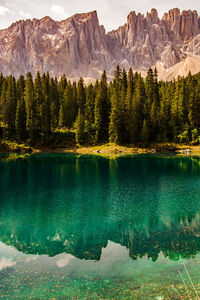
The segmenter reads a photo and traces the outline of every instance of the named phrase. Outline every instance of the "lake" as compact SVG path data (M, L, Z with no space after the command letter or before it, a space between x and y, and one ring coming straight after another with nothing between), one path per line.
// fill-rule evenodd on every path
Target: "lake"
M11 159L5 156L0 157L0 299L169 299L180 299L189 295L192 299L196 299L200 284L200 158L187 157L148 155L139 155L110 159L94 156L81 156L70 154L34 154L27 158Z

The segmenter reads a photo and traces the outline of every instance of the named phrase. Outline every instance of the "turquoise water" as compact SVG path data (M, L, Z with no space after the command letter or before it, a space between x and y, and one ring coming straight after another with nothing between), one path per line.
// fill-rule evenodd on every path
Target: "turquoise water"
M178 295L187 296L184 280L192 299L196 299L196 294L200 289L200 159L191 157L162 156L146 155L108 159L99 157L62 154L37 154L25 159L12 160L4 157L0 158L0 299L181 299Z

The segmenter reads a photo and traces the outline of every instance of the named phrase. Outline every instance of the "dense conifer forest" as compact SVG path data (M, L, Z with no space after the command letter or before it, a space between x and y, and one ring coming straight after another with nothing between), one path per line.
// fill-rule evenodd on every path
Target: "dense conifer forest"
M157 69L149 69L146 79L138 73L134 73L131 69L127 72L116 66L113 80L108 82L104 71L99 81L85 85L81 77L78 82L72 82L64 75L59 79L50 77L48 73L42 75L38 72L34 79L29 72L26 77L20 76L17 80L12 76L5 77L0 74L0 135L2 141L9 140L32 145L52 145L57 146L67 144L76 144L95 145L110 142L121 144L132 144L140 146L146 146L152 143L169 142L200 144L200 73L192 76L190 72L186 78L180 77L176 80L168 82L158 81Z

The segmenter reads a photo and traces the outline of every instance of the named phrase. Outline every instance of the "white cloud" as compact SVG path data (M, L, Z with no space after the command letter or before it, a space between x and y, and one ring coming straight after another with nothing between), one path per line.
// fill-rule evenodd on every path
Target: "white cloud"
M67 253L66 257L62 258L57 261L56 260L56 264L58 267L62 267L61 268L66 266L69 265L71 260L73 260L74 257L72 255L68 254Z
M103 0L99 1L91 0L76 0L72 1L60 0L36 0L32 1L22 0L0 0L0 29L8 26L12 23L20 19L35 18L39 19L47 15L58 21L71 16L76 13L88 12L93 10L97 10L100 22L105 26L106 30L110 30L117 29L118 27L126 22L127 16L132 10L146 14L146 11L150 11L151 8L155 7L158 11L160 17L162 17L163 13L169 9L175 7L179 7L180 10L187 9L196 9L200 14L200 0L194 0L187 1L181 0L170 0L166 1L158 0L143 0L139 1L133 0Z
M3 258L0 260L0 271L1 271L6 268L11 267L17 264L16 263L16 262L11 259Z
M29 19L33 18L31 14L23 11L21 10L19 10L19 15L23 18L28 18Z
M35 256L30 256L25 260L28 262L30 262L35 260L40 256L38 255L33 255Z
M61 17L65 16L66 14L64 8L59 5L53 4L55 5L50 6L52 7L50 8L53 13Z
M3 6L0 5L0 14L1 16L5 16L6 14L10 12L10 11L7 7Z

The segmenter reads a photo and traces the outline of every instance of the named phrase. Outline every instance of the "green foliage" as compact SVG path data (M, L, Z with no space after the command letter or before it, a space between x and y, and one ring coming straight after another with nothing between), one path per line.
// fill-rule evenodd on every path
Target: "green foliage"
M119 93L118 95L117 91L115 87L111 97L111 111L109 129L109 141L112 142L116 143L120 143L120 131L121 119L120 100Z
M84 143L84 116L80 108L79 108L76 124L76 143L80 145Z
M59 119L59 126L62 128L67 128L68 130L72 127L76 117L76 105L75 100L73 96L73 89L70 80L65 88L62 101L60 106Z
M188 144L190 141L190 135L189 126L190 125L186 124L185 129L182 133L178 135L178 140L180 143L184 143Z
M36 135L37 129L37 113L36 108L37 110L36 104L37 102L35 101L34 94L34 87L31 73L28 73L27 76L25 86L24 97L26 108L26 127L29 134L29 137L31 141L34 141Z
M3 105L4 113L4 121L7 126L8 134L10 135L15 132L15 126L16 108L17 103L16 96L16 88L15 79L11 76L9 76L8 79L7 88L5 93L4 106Z
M27 133L26 132L26 116L25 103L23 97L21 98L23 99L18 100L17 104L16 115L15 124L16 130L16 134L17 140L21 141L25 141Z
M148 128L146 120L144 118L141 134L141 140L143 144L144 142L144 145L147 145L149 140L149 128Z
M63 74L59 80L50 77L48 73L41 76L38 71L34 79L29 72L26 77L20 76L17 80L12 76L5 77L0 73L0 121L1 125L0 138L5 141L6 139L29 142L33 145L59 146L59 141L64 148L66 142L65 138L69 137L70 143L85 144L101 144L109 141L120 144L130 144L147 145L153 142L174 142L200 144L200 73L195 75L190 74L185 78L180 76L176 81L166 82L158 81L157 70L149 69L146 79L137 73L133 73L132 68L127 72L117 66L114 72L114 79L108 83L105 70L99 81L85 85L83 78L76 82L71 83Z
M92 84L90 84L87 89L86 94L86 99L85 118L85 129L87 138L86 142L90 144L93 144L95 135L95 124L94 126L95 118L95 98L96 92L95 94L95 89Z
M108 93L107 81L106 72L104 71L102 75L98 90L95 101L94 113L95 129L95 143L100 143L107 142L108 140L108 134L109 118L110 106L109 102Z
M144 83L141 77L142 76L138 76L136 83L135 89L132 100L131 111L131 115L130 134L130 142L133 144L140 142L141 130L143 126L144 114L143 116L144 109L143 105L144 105L145 96Z

